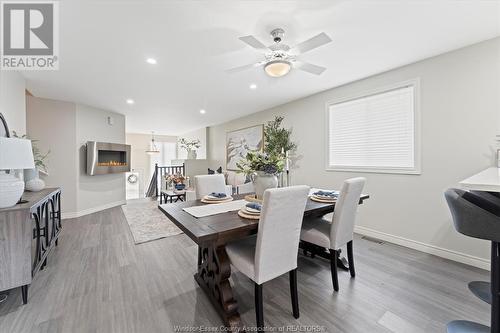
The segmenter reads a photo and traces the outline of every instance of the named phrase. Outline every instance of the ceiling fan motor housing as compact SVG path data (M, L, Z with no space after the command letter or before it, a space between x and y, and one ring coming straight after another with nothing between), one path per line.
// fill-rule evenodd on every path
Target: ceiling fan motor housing
M270 34L272 36L275 43L279 43L281 42L285 32L284 30L280 28L275 28L277 29L272 30Z

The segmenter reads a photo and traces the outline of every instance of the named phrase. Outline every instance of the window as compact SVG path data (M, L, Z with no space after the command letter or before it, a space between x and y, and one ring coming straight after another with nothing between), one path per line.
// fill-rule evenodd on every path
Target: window
M177 146L176 142L160 142L156 141L156 146L160 152L153 154L149 155L150 157L150 179L153 175L155 170L155 162L160 166L170 166L173 159L176 159L176 151Z
M418 134L418 87L418 80L409 82L367 94L337 101L328 105L328 161L327 170L376 172L420 174Z

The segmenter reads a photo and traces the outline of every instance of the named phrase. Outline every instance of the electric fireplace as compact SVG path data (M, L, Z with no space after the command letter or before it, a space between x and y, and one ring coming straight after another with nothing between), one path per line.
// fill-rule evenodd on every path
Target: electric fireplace
M131 150L130 145L89 141L86 143L87 149L87 175L93 175L108 174L115 173L128 172L131 170L130 165L130 154Z

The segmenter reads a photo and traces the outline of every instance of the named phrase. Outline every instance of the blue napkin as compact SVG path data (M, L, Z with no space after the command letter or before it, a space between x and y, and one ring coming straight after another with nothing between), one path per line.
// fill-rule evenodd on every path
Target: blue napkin
M331 197L333 198L338 197L339 193L335 191L325 191L321 190L313 193L315 195Z
M261 211L261 206L262 208L261 204L253 202L249 203L248 204L247 202L246 207L256 210Z
M210 193L210 196L218 198L225 198L227 195L224 193L219 193L214 192Z

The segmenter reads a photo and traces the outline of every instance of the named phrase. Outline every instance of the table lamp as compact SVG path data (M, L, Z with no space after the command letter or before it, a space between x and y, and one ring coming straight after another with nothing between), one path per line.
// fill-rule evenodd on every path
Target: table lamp
M30 140L24 139L0 137L0 209L14 206L22 196L24 189L24 181L18 178L11 173L7 173L8 170L27 169L31 169L35 168L33 153Z

